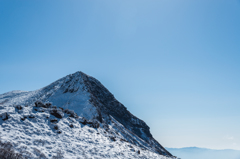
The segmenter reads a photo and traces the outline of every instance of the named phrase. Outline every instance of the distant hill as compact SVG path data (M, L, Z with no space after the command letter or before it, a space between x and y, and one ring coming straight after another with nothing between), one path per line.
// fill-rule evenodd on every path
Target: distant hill
M169 152L173 154L182 159L240 159L240 151L238 150L233 150L229 149L219 150L210 149L194 147L187 147L185 148L166 148Z

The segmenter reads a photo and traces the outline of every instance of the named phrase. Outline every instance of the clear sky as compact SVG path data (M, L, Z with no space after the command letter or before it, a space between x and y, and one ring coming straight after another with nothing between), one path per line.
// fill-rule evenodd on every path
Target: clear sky
M135 115L143 120L150 126L152 134L164 147L179 147L194 146L218 149L240 149L240 40L240 0L89 0L0 0L0 93L16 90L35 90L41 88L62 77L77 71L82 71L100 80L115 96L121 102Z

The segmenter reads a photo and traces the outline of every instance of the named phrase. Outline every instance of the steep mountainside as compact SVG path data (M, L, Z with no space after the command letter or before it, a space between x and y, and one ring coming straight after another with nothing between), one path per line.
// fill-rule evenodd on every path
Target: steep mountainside
M98 133L99 139L103 141L107 138L111 140L108 142L114 144L121 153L122 150L115 144L125 146L138 147L139 151L137 158L146 157L150 154L172 157L172 155L159 144L152 136L146 123L133 115L127 110L125 106L115 99L115 97L96 79L81 72L76 72L58 80L55 82L39 90L27 92L23 91L13 91L0 95L0 115L2 118L1 127L0 136L4 141L12 140L13 136L8 134L14 134L19 131L23 133L22 136L31 135L25 138L31 138L33 133L36 139L38 137L45 133L45 138L49 138L49 140L44 142L50 144L51 142L49 136L54 136L60 140L64 138L67 140L73 139L74 141L77 134L72 130L76 130L83 133L86 128L85 136L80 139L89 138L93 132ZM64 152L72 157L74 152L70 152L64 149ZM50 150L43 148L46 154L51 155ZM67 137L65 133L68 133L71 132L70 138L66 139ZM111 158L108 153L105 152L105 158ZM41 126L47 127L45 130L41 130ZM19 147L19 143L14 143L15 147ZM89 143L95 144L96 140L95 139ZM31 129L32 133L27 133L28 129ZM128 155L129 155L134 151L130 150ZM144 150L145 154L140 152L140 150ZM36 155L35 151L31 153L34 155ZM5 133L6 130L12 133ZM56 125L59 129L54 129ZM39 133L39 129L44 132ZM88 138L86 134L90 132ZM16 125L16 129L12 126ZM69 128L65 128L67 124ZM128 156L123 156L120 159ZM32 127L27 126L32 125Z

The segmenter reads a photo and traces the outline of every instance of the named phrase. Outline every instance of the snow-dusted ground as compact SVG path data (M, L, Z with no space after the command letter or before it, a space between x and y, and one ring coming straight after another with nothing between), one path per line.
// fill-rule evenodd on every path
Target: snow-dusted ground
M99 128L94 128L79 122L81 118L77 119L69 117L65 113L63 118L59 119L49 113L48 109L40 108L32 106L23 107L20 111L12 106L4 107L1 104L0 114L9 113L8 119L4 121L0 118L0 136L2 141L9 141L13 144L17 151L19 151L25 147L28 152L32 154L32 158L37 158L41 153L48 158L51 158L60 149L65 159L89 158L100 159L105 158L143 158L169 159L169 158L139 147L128 142L121 140L121 136L117 136L117 134L113 134L114 124L109 125L108 133L103 127L102 123ZM57 119L55 123L50 122L51 119ZM58 130L53 129L57 124ZM35 118L30 118L31 114ZM71 123L74 127L70 128ZM26 117L28 117L24 120L20 120ZM61 134L57 132L61 130ZM39 110L37 112L33 109ZM45 112L38 112L42 110ZM110 138L115 136L117 138Z

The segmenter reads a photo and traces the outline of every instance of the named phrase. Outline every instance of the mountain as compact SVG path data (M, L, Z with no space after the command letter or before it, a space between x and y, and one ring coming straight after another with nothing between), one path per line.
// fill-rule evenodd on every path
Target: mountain
M208 149L204 148L192 147L186 147L184 148L166 148L168 151L174 154L183 159L240 159L240 151L238 150L225 149L221 150Z
M96 79L81 72L76 72L60 79L45 87L35 91L14 91L6 93L0 95L0 121L0 137L3 142L11 142L17 153L18 152L24 151L33 158L41 155L46 158L51 158L56 153L61 151L65 158L149 158L174 158L171 154L154 139L150 132L148 125L143 121L139 119L129 112L126 107L122 104Z

